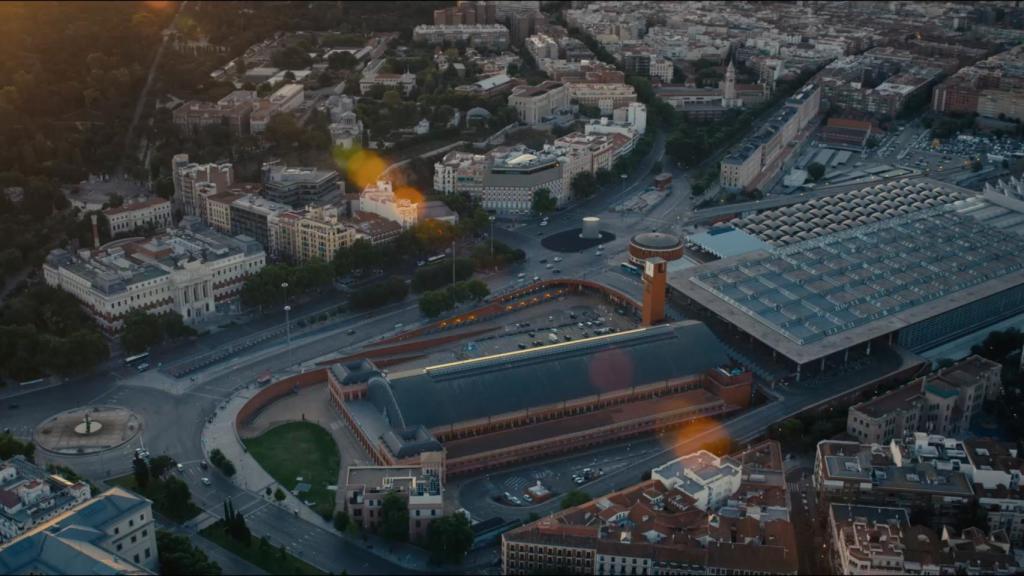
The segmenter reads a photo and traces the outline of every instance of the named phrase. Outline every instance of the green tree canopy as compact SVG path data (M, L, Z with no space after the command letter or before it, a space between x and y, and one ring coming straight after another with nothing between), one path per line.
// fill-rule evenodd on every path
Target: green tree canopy
M426 547L429 552L433 562L454 564L461 563L472 545L474 537L473 531L469 522L463 514L452 514L433 520L428 527Z
M580 490L574 489L567 492L561 501L561 509L565 510L588 502L591 500L591 496Z
M192 545L186 536L173 534L159 529L156 534L160 574L169 575L204 575L219 576L222 572L221 567L209 558L204 551Z
M549 189L545 188L540 188L534 192L531 206L531 210L535 213L542 214L553 212L557 206L557 200L553 198Z
M407 502L397 493L393 491L384 496L380 510L381 520L379 526L380 536L395 541L407 541L409 534L409 512Z

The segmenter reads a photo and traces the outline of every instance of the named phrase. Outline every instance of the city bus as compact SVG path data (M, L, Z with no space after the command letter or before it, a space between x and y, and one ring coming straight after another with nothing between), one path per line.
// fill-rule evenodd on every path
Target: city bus
M634 275L638 276L642 275L641 269L637 266L631 263L627 262L622 262L621 267L622 271Z
M139 354L127 357L123 360L126 365L133 365L139 362L146 361L149 357L149 352Z

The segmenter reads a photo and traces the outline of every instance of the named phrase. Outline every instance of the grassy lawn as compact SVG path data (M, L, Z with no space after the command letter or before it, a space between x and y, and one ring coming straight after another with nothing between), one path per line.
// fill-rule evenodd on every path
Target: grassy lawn
M123 488L141 495L153 501L153 507L156 512L178 523L183 523L195 517L201 510L190 499L187 506L171 506L167 505L162 493L162 482L151 479L146 491L138 488L133 473L127 475L107 480L107 484Z
M326 517L332 517L335 505L335 492L327 490L326 486L337 484L340 465L339 451L331 435L318 425L308 422L293 422L276 427L258 437L244 440L248 450L268 473L287 490L293 490L298 482L296 477L303 477L302 481L311 484L310 491L300 495L301 500L314 502L313 509Z
M248 547L229 536L224 530L222 521L219 521L200 531L201 535L228 551L263 569L270 574L309 575L321 575L325 573L287 552L282 559L279 549L273 546L261 546L259 539L253 539L252 545Z

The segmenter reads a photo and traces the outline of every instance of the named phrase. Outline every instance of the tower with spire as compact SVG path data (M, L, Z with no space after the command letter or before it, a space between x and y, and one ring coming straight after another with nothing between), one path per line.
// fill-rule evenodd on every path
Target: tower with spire
M730 57L726 71L724 81L720 83L722 94L722 107L728 109L742 107L742 100L737 98L736 81L736 74L733 59Z

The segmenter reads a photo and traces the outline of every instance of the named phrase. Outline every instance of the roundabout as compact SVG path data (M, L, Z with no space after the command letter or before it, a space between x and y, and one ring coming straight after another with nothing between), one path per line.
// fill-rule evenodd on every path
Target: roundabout
M33 438L38 447L48 452L61 455L87 455L96 454L117 448L134 439L141 431L143 427L142 419L135 412L119 406L101 406L75 408L59 413L47 419L36 427Z
M541 242L544 248L557 252L566 253L578 252L616 240L616 235L605 231L599 231L598 236L593 238L583 238L583 228L574 228L569 230L561 231L543 238Z

